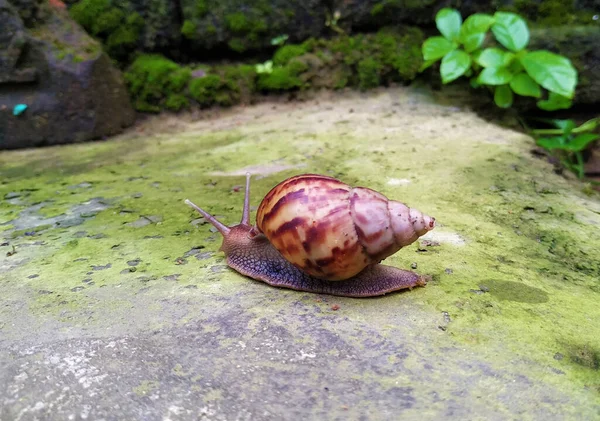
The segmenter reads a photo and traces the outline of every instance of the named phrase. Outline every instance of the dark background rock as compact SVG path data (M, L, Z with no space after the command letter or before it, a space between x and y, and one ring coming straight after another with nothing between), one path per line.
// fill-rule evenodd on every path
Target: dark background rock
M223 47L237 53L260 50L271 48L271 40L280 35L288 35L291 42L299 42L311 37L317 37L324 33L327 7L326 3L321 0L224 0L217 2L190 0L181 0L183 20L181 32L188 41L188 45L192 51L210 50Z
M45 16L43 21L38 20L42 9L37 11L35 25L28 30L19 16L18 11L4 0L0 0L0 27L10 29L2 32L0 55L0 149L8 149L84 141L118 133L125 127L133 123L135 116L120 73L102 51L101 46L84 32L72 21L64 10L51 9L47 4L42 5ZM29 107L20 115L14 116L12 110L16 104L24 104Z

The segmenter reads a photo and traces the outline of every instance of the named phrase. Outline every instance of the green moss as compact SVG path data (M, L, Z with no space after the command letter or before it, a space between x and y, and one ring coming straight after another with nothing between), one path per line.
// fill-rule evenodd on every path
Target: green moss
M225 66L222 71L225 82L225 86L230 92L230 96L234 102L250 103L252 95L256 89L256 73L255 66L247 65L240 65L236 66Z
M185 20L181 28L181 32L183 36L189 39L195 39L197 35L197 26L193 21L189 20Z
M298 77L298 73L293 70L295 69L287 67L275 67L271 73L264 73L259 75L257 85L259 89L266 91L278 91L295 89L300 87L303 85L302 80Z
M207 106L211 105L216 101L215 97L222 85L221 76L210 74L203 77L193 79L189 84L188 88L191 96L202 106Z
M72 6L69 11L70 14L74 20L87 30L91 32L98 17L111 9L112 4L112 0L81 0Z
M588 24L593 22L593 16L597 14L597 10L590 6L587 10L582 7L577 8L575 0L548 0L540 2L533 2L526 0L516 0L511 4L505 5L501 5L501 10L510 11L521 15L528 19L532 25L536 27L544 27L565 25Z
M372 16L376 16L381 14L384 10L385 6L384 6L383 2L375 4L372 8L370 12Z
M196 14L198 17L202 17L206 15L209 11L209 8L206 2L206 0L196 0L195 7Z
M235 13L226 15L225 20L228 29L235 33L244 33L250 30L250 26L249 22L244 13L240 12Z
M216 26L212 24L208 24L205 29L206 33L209 35L215 35L217 32L217 30Z
M373 58L369 57L360 61L358 64L358 73L359 85L360 89L364 90L372 88L379 86L381 82L380 73L382 69L382 64Z
M98 15L94 21L90 32L94 35L104 35L109 34L117 29L121 25L125 18L125 13L120 9L113 7Z
M185 95L181 94L172 94L167 97L165 103L165 107L170 110L175 111L179 111L185 108L189 108L190 104L189 100Z
M307 49L302 45L298 45L288 44L290 45L285 45L279 48L275 53L272 60L274 65L282 66L287 64L292 59L306 53Z
M144 19L136 12L127 13L124 4L114 3L110 0L82 0L75 4L70 10L71 16L91 34L99 38L104 44L107 53L113 58L120 62L124 62L128 61L129 55L133 52L137 45L140 33L144 26Z
M423 62L421 48L424 38L423 32L418 27L408 27L400 34L391 32L385 28L379 31L376 36L377 43L381 49L382 61L397 71L401 79L407 81L411 81L416 77Z
M134 12L127 16L124 23L108 36L105 42L107 53L112 57L122 61L127 61L130 53L136 48L141 31L144 26L143 18L138 13Z
M183 89L191 76L191 70L182 68L178 64L159 55L140 55L132 64L125 73L125 79L136 108L140 111L159 111L164 100L173 94L180 93Z
M247 48L246 42L241 38L232 38L228 43L229 48L234 51L239 53L244 52Z

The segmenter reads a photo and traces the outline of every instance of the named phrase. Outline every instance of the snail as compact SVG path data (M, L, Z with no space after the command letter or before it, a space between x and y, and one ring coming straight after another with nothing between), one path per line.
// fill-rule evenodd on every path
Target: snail
M246 177L245 196L241 223L228 227L189 200L184 201L197 211L221 233L223 240L220 250L225 253L228 265L241 274L277 287L341 296L358 297L376 296L402 289L426 285L426 278L415 273L380 264L382 260L415 241L435 226L435 219L396 201L389 200L382 194L367 188L350 186L337 179L325 175L305 174L291 177L276 185L264 198L258 208L255 227L249 223L249 209L250 173Z

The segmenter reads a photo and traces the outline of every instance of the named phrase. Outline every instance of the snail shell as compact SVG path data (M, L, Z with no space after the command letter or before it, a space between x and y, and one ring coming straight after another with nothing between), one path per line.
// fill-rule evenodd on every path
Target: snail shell
M281 254L288 261L301 270L319 279L334 281L349 279L370 265L377 263L413 242L434 227L436 220L397 201L390 200L382 194L367 188L350 186L334 178L321 175L305 174L289 178L276 186L264 197L257 211L257 228Z

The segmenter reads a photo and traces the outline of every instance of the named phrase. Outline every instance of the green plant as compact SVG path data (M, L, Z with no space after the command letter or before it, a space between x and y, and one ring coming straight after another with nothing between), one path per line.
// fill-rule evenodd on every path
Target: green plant
M272 60L268 60L263 63L256 64L255 69L257 74L270 74L273 70L273 62Z
M330 11L326 11L326 19L325 26L329 27L336 32L341 35L345 35L345 31L338 25L338 22L341 16L341 14L337 9L332 15Z
M536 141L537 145L547 150L559 159L564 166L576 174L579 179L584 178L584 164L583 151L593 142L599 139L600 135L591 132L595 130L600 123L600 116L585 122L576 128L574 121L569 119L565 120L555 119L543 119L540 121L553 125L556 129L535 129L531 131L534 136L545 135L550 135L550 137L537 137Z
M271 39L271 45L275 46L278 45L283 45L288 40L289 36L287 34L284 34L280 35Z
M546 50L529 51L525 48L529 41L529 31L526 23L517 13L497 12L493 15L479 13L471 15L463 22L460 14L456 9L442 8L436 16L436 25L442 35L429 38L421 45L424 61L421 71L441 59L440 71L443 83L449 83L464 75L471 77L471 86L476 87L485 85L493 89L495 104L503 108L511 107L513 100L513 94L538 98L542 98L542 87L549 91L547 99L541 99L537 103L539 108L550 111L570 107L577 83L577 72L569 59ZM499 46L484 48L487 34L490 29Z

